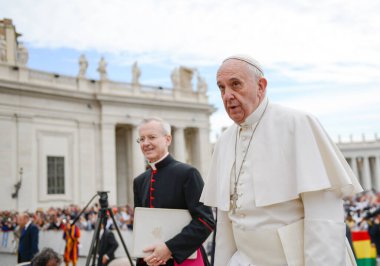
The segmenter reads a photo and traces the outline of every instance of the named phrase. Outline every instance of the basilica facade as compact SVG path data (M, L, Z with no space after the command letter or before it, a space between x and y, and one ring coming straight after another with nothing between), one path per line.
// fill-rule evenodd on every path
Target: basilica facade
M181 66L173 70L171 78L173 83L173 88L156 87L140 84L139 79L141 72L137 64L133 65L132 72L133 80L129 83L115 82L107 78L107 61L103 57L98 65L99 79L93 80L86 78L87 61L84 55L79 58L78 76L66 76L27 68L28 51L17 39L18 35L10 19L0 20L0 37L2 42L0 64L0 182L0 210L34 210L39 207L64 206L71 204L85 205L98 191L109 191L109 204L133 204L132 179L145 170L146 164L136 140L138 136L137 126L143 118L158 116L169 122L172 126L173 141L170 150L177 160L189 163L198 168L202 174L206 174L211 152L209 136L210 128L209 117L215 109L208 102L206 94L207 86L203 82L193 86L192 82L198 74L198 81L202 79L196 70Z
M337 145L344 155L348 163L353 171L357 177L364 190L372 190L380 192L380 139L376 136L372 139L367 141L364 137L359 141L355 141L351 140L346 142L338 142Z

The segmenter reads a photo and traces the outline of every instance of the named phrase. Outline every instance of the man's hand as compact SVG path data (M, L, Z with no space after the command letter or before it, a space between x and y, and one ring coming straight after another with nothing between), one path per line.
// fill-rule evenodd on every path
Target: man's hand
M103 255L102 260L102 264L106 265L109 259L107 255Z
M148 247L144 249L144 252L151 252L153 253L149 255L144 258L144 261L150 266L152 266L165 265L167 261L171 258L171 252L168 248L165 243L160 243L155 245Z

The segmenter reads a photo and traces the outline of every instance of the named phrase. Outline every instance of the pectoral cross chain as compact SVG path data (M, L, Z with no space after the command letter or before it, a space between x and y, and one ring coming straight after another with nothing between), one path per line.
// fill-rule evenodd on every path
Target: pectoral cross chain
M232 213L234 214L236 213L237 203L238 198L237 189L236 185L235 184L234 191L234 192L230 197L232 209Z
M237 191L237 187L239 180L242 168L246 159L253 137L261 121L263 116L265 113L268 106L268 102L266 102L265 108L258 121L252 132L245 152L242 158L239 170L237 168L237 147L240 127L236 127L235 148L235 159L234 163L235 169L234 176L235 174L234 183L234 191L232 195L230 195L230 201L232 210L232 214L236 213L237 206L237 202L239 197Z

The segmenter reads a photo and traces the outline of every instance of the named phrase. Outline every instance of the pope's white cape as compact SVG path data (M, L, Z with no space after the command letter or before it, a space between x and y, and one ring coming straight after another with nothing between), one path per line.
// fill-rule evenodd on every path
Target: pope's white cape
M326 133L316 118L309 114L274 104L269 103L266 111L256 131L247 155L248 160L252 160L254 169L253 186L256 206L260 207L283 202L298 198L301 193L329 189L333 189L339 192L343 196L351 195L363 191L355 176L342 154ZM217 207L227 212L230 208L230 184L231 172L235 158L235 141L238 125L234 124L223 133L215 146L209 172L202 195L201 200L205 205Z

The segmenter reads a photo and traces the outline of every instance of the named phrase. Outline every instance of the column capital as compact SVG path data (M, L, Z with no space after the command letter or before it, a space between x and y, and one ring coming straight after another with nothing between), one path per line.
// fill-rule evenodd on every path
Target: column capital
M380 156L378 155L379 156L375 156L375 163L374 167L375 173L374 172L375 176L374 175L375 182L375 187L376 191L380 191Z

